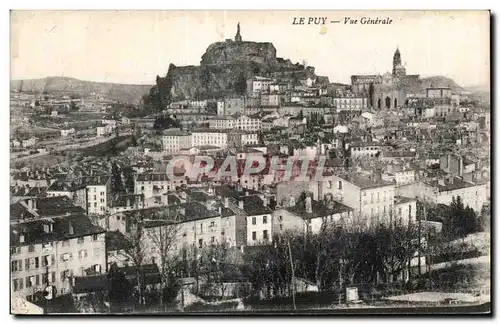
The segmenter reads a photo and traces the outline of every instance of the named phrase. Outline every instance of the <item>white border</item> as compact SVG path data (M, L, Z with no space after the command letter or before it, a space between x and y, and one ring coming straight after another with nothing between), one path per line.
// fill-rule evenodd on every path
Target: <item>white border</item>
M9 9L169 9L173 10L216 9L260 9L289 10L310 9L336 10L357 9L419 9L434 10L441 9L445 10L458 9L464 10L471 9L492 9L493 14L500 12L499 1L476 0L472 1L459 0L449 1L423 0L413 2L384 0L370 1L356 1L352 0L334 4L330 1L308 0L309 1L290 0L272 3L267 0L255 0L244 2L214 0L210 1L185 1L165 2L147 0L135 1L125 0L105 3L101 0L71 1L54 0L48 1L21 0L15 1L2 1L2 12L1 36L5 45L9 43ZM2 64L3 75L1 91L4 104L0 110L2 126L0 130L2 134L1 148L5 153L2 158L2 170L0 174L2 186L0 186L5 202L2 206L5 223L3 232L4 236L8 235L9 201L9 177L7 171L9 167L9 101L9 66L10 52L9 47L4 46ZM5 260L5 265L2 269L3 278L0 282L5 293L10 292L9 283L9 250L6 245L1 248L1 260ZM2 319L9 322L14 321L14 317L9 315L11 309L7 298L3 298L5 304L5 309L0 315ZM94 319L98 321L119 322L122 318L107 318ZM500 222L497 218L495 229L499 234ZM500 170L498 157L495 164L492 168ZM500 143L500 135L496 134L494 143ZM202 317L186 319L190 321L201 321ZM169 318L159 320L173 321L186 320ZM64 318L59 321L70 322L71 318ZM499 195L496 191L494 200L499 201ZM286 321L289 319L270 319L274 321ZM373 321L376 317L356 320L368 320ZM496 207L492 215L499 215ZM494 82L497 86L493 91L498 91L498 82ZM440 318L425 320L438 321L442 318ZM494 52L498 54L496 42ZM333 319L342 322L346 319ZM239 319L243 321L248 321L253 319ZM140 319L130 319L134 321L140 321ZM388 320L387 317L380 320ZM498 81L495 74L495 81ZM496 105L492 110L497 109ZM322 320L332 320L324 318Z

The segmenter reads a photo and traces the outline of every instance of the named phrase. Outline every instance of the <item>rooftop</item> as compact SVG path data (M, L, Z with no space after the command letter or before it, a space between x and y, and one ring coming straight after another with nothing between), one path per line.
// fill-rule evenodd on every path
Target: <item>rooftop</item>
M295 206L287 208L287 210L305 219L320 218L340 213L352 211L353 209L347 206L335 201L329 206L321 202L315 201L316 200L311 200L312 209L312 213L307 213L305 205L305 201L296 202Z
M451 182L450 179L443 179L442 182L439 180L428 181L427 184L431 185L433 187L437 188L440 192L457 190L476 186L475 184L470 182L464 181L457 177L453 177Z
M369 189L388 186L393 186L394 184L390 182L382 180L381 179L377 180L371 179L367 177L358 175L345 175L340 177L347 181L352 183L358 187L362 189Z
M117 251L127 249L128 245L128 242L125 236L119 231L108 231L105 236L106 244L106 250L109 251Z
M66 196L56 196L58 197L36 198L22 200L10 205L10 220L30 220L42 217L49 217L60 216L68 214L84 214L85 210L81 207L75 206L71 200ZM33 203L33 207L29 207L31 203Z
M20 223L11 225L11 231L10 242L11 246L28 245L42 244L51 242L65 240L78 237L82 237L106 232L105 230L99 226L94 225L88 217L84 215L70 215L63 217L56 217L49 220L47 219L40 219L29 222ZM52 224L53 228L52 232L44 232L44 225ZM24 233L24 242L20 243L19 241L21 233Z

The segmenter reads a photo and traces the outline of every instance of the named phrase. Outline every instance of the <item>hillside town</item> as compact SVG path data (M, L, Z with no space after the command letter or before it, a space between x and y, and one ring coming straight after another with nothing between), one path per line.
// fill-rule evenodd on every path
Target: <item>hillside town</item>
M378 307L457 305L475 305L490 301L489 265L491 203L490 198L491 132L489 99L453 84L439 84L439 78L422 80L419 74L406 74L413 64L403 65L404 51L395 44L393 57L381 57L389 71L367 76L352 70L351 84L330 83L327 77L316 76L307 63L294 65L280 72L263 70L237 82L234 93L175 94L179 86L165 95L159 82L139 105L108 99L105 94L41 93L11 90L10 256L11 294L38 306L48 313L99 313L243 310L342 308L352 305ZM228 48L245 44L239 23L235 38L226 41ZM407 302L409 297L433 293L440 294L438 299ZM202 64L215 64L210 57L204 54ZM169 98L153 103L154 94Z

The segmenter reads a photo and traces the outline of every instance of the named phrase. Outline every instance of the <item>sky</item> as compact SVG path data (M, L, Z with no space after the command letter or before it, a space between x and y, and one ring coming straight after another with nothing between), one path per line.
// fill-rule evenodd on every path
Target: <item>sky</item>
M452 78L461 86L490 85L490 31L488 11L368 11L361 12L337 11L11 11L11 79L30 79L51 76L65 76L92 81L137 84L154 84L157 75L166 76L170 62L176 65L198 65L208 46L212 43L234 37L238 21L244 41L273 42L278 56L315 67L317 75L329 76L330 82L350 83L351 74L381 74L392 70L393 51L398 47L408 74L419 74L423 77L440 75ZM326 17L327 25L291 25L295 17ZM389 25L360 25L360 17L379 18L390 17L394 22ZM357 25L342 24L346 16L359 20ZM330 20L341 20L341 24L330 24Z

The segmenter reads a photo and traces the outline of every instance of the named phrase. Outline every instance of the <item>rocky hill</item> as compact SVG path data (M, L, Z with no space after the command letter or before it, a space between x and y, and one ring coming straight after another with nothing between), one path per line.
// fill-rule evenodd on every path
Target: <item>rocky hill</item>
M132 103L139 103L143 95L148 93L152 85L140 85L124 84L108 83L85 81L68 77L47 77L41 79L19 80L12 80L10 83L10 89L26 92L34 92L41 93L45 91L52 93L77 94L84 97L92 93L100 94L109 99Z
M276 49L272 43L264 42L255 42L226 40L225 42L217 42L210 45L202 56L200 66L184 66L178 67L171 63L165 77L157 77L155 86L151 88L149 97L144 101L164 108L171 101L190 99L217 98L223 96L243 94L246 90L246 80L256 76L279 78L283 78L295 81L308 77L315 78L318 82L328 84L328 77L317 77L313 67L306 67L300 64L294 64L290 61L276 56Z

